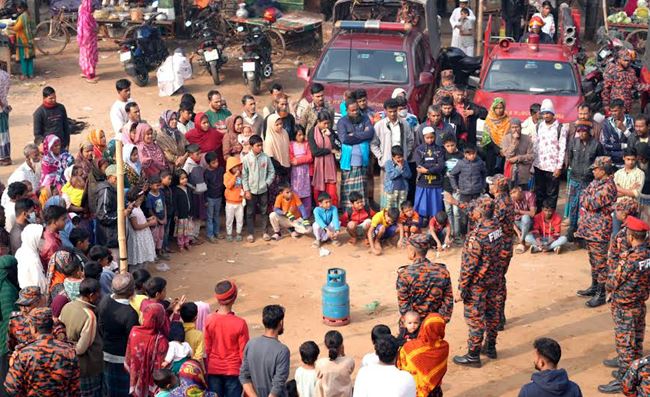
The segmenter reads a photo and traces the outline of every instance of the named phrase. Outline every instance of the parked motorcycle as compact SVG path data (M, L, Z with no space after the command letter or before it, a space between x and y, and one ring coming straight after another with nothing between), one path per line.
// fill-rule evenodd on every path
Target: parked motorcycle
M480 71L482 62L482 56L467 56L461 49L454 47L449 47L441 50L439 60L440 70L445 70L450 69L454 71L454 81L457 86L467 87L470 76L477 76Z
M165 60L169 54L158 28L152 25L160 13L153 15L136 28L134 32L134 37L128 39L120 43L120 60L124 65L126 73L134 78L137 85L142 87L147 85L149 80L149 72L157 69Z
M223 38L219 32L214 22L219 18L220 9L217 3L212 3L202 10L190 21L186 22L187 27L192 27L192 37L200 41L196 52L199 56L198 61L201 66L205 67L212 77L214 84L216 85L220 84L220 78L219 76L221 68L228 62L228 58L224 52L224 45Z
M272 45L266 33L258 25L248 29L242 47L244 55L239 58L242 62L242 68L244 81L254 96L260 94L260 88L262 79L267 79L271 77L273 73L273 65L271 57L272 53ZM242 32L247 28L239 26L237 31Z

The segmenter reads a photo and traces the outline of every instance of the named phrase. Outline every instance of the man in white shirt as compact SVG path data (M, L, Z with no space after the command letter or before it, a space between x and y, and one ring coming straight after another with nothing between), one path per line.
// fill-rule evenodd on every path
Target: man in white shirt
M262 136L262 129L264 120L256 111L256 100L252 95L246 94L242 98L243 111L241 115L244 123L250 125L255 135Z
M6 190L8 191L8 197L9 199L3 206L5 214L5 230L9 233L14 225L16 218L15 207L16 201L27 197L27 186L22 182L14 182L9 185Z
M127 79L121 79L116 81L116 89L118 94L118 98L111 107L110 112L110 119L113 131L116 136L119 136L121 128L128 122L128 115L125 108L127 104L133 100L130 98L131 90L131 82Z
M26 145L23 151L25 160L10 176L7 182L7 186L14 182L19 182L28 181L31 183L32 191L37 192L40 190L40 175L41 177L40 165L41 155L37 145L31 143ZM0 200L0 204L4 207L9 200L8 189L5 189Z
M395 363L399 348L398 344L394 337L390 336L379 337L375 344L375 350L380 362L376 365L370 365L362 367L359 371L354 386L353 397L374 397L379 396L402 397L416 397L416 386L414 378L409 372L398 369L395 365Z
M540 113L541 105L538 103L533 103L529 109L530 115L522 124L522 134L530 136L533 143L536 139L537 133L537 126L540 120Z
M450 22L452 30L452 35L451 46L459 48L461 47L461 35L460 28L465 19L461 19L461 9L468 8L468 4L469 0L459 0L459 6L452 13L450 17ZM475 15L471 9L469 9L469 14L468 20L474 22L476 19Z

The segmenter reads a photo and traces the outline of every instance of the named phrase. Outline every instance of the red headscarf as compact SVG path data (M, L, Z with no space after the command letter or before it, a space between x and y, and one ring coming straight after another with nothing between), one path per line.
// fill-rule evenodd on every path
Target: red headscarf
M218 152L218 154L222 153L222 148L223 134L213 127L209 127L207 131L203 131L201 128L201 120L203 117L208 118L204 113L197 113L194 120L195 126L192 130L188 131L185 136L189 143L199 145L201 153L206 153L212 151Z
M152 128L149 124L143 123L139 123L136 128L135 141L142 166L143 172L147 177L158 174L163 170L168 168L167 165L164 153L160 147L155 142L147 143L144 142L144 136L146 132Z
M168 343L167 338L163 335L162 330L165 323L165 310L161 304L152 304L143 309L143 322L142 326L133 327L130 333L127 346L125 360L125 367L130 374L130 392L133 397L148 397L154 395L153 371L160 368L163 362L168 349Z

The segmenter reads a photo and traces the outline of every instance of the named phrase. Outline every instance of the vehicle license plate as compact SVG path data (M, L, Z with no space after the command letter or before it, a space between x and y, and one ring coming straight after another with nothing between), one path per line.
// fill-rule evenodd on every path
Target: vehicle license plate
M219 58L219 53L217 49L213 49L204 53L205 61L208 62L209 62L220 59Z
M244 72L254 72L256 68L256 63L254 62L244 62L242 66Z

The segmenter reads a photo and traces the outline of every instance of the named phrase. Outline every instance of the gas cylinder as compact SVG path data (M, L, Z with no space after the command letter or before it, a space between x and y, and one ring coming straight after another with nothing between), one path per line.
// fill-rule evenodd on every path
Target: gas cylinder
M349 286L346 282L346 270L339 268L332 268L327 270L327 279L326 283L322 288L322 309L323 321L326 325L333 326L343 326L349 324L350 320Z

